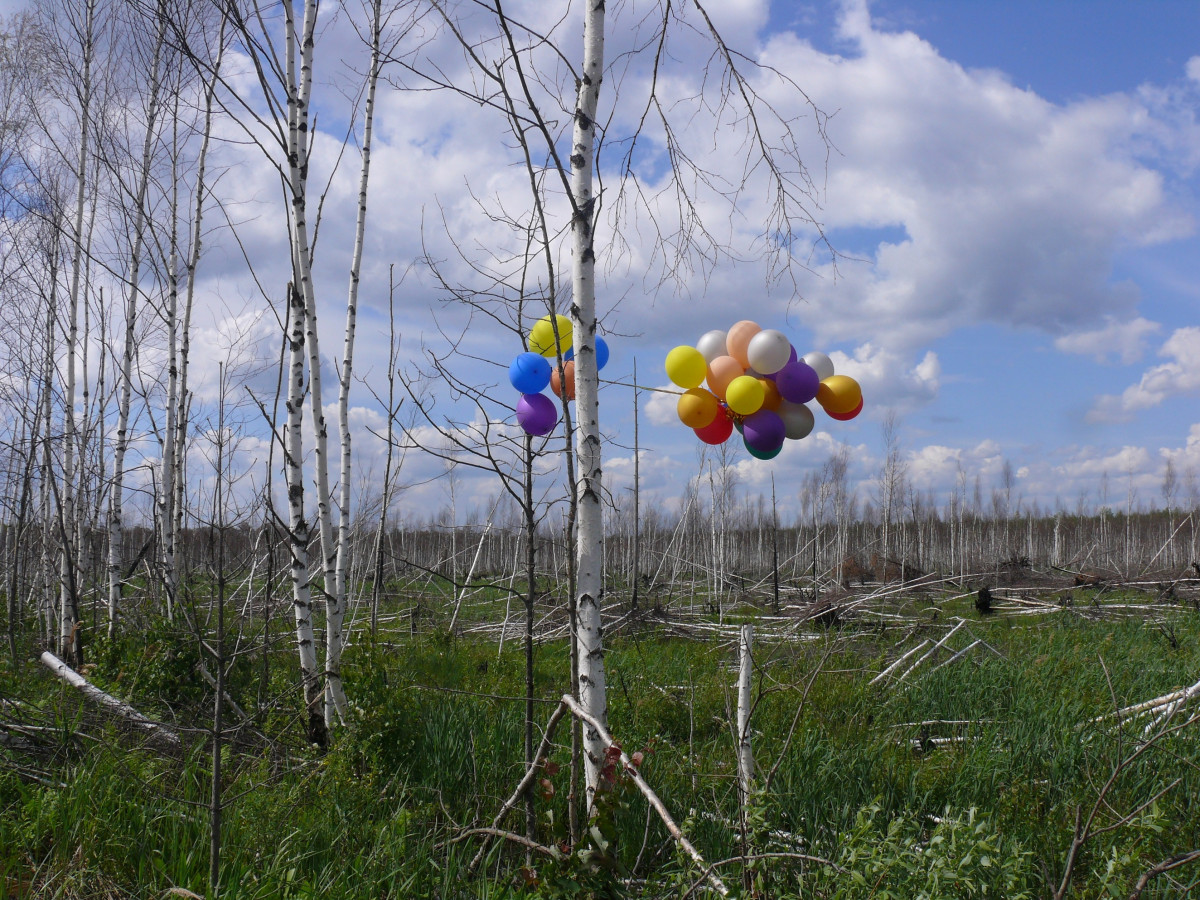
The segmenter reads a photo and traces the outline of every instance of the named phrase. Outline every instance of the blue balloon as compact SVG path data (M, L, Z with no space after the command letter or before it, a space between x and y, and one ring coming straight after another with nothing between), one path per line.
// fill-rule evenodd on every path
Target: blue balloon
M525 352L518 355L510 365L509 372L510 381L514 388L524 394L538 394L549 384L552 370L550 361L539 354L531 352Z
M610 353L608 345L603 338L597 336L595 342L595 346L598 371L604 368L609 359Z
M609 359L610 355L609 347L602 337L597 337L595 341L595 347L597 363L597 371L603 369ZM573 346L564 352L563 357L564 362L570 361L575 357L574 348Z

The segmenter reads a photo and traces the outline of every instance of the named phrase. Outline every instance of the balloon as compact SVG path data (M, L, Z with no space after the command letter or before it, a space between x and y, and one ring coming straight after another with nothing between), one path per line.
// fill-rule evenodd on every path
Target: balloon
M861 387L853 378L843 375L835 375L822 380L817 392L817 400L827 412L836 413L845 413L850 411L862 401Z
M744 374L744 368L735 358L728 356L719 356L712 360L707 367L707 378L709 389L719 398L724 399L728 385L736 378Z
M743 367L749 367L748 348L750 341L761 329L757 323L749 320L741 320L731 327L727 335L726 345L728 354L738 360Z
M824 353L814 351L804 355L803 360L816 371L821 382L831 377L835 374L832 360Z
M726 409L719 409L718 413L710 424L702 428L694 429L697 436L701 441L711 445L717 445L723 443L729 438L733 429L733 421Z
M536 393L527 393L522 395L517 406L517 421L528 434L535 436L542 436L548 434L556 426L558 415L554 402L544 394Z
M574 400L576 395L575 376L575 361L569 361L564 363L563 370L563 377L566 383L567 399ZM555 395L562 397L562 387L560 380L559 371L557 367L553 367L550 381L552 389Z
M762 409L744 418L743 424L743 436L747 447L762 452L768 452L778 449L783 443L786 435L785 424L779 415L771 410Z
M801 404L790 403L785 401L779 408L778 413L785 426L785 434L788 439L799 440L808 436L812 431L815 425L815 420L813 414L809 408Z
M666 372L671 381L680 387L687 389L698 387L705 379L707 371L705 360L702 354L692 346L680 345L671 350L666 357L665 366Z
M596 355L597 371L602 370L608 362L610 355L610 350L605 340L597 335L595 342L595 351Z
M860 414L863 408L863 402L860 398L859 404L850 411L843 413L835 413L827 410L830 417L841 421L848 421Z
M726 332L719 330L711 330L703 335L696 344L696 348L701 352L707 363L711 363L717 357L726 355Z
M680 420L689 427L697 429L710 425L717 416L719 411L719 403L716 397L710 392L702 388L692 388L681 396L677 405L677 410Z
M742 375L731 380L726 389L726 401L733 412L740 415L749 415L756 412L762 407L765 397L765 390L760 380L746 375Z
M556 347L554 329L550 316L546 316L536 322L530 331L529 344L532 351L548 357L557 356L559 348L565 353L572 347L572 325L570 319L560 314L556 318L558 334L558 342Z
M567 349L563 354L563 361L571 361L574 357L574 350L573 346Z
M536 394L542 391L550 381L551 373L551 367L549 361L541 355L531 352L525 352L518 355L510 365L509 370L510 381L514 388L522 393L529 394Z
M783 401L775 382L764 376L758 379L764 388L764 399L762 405L762 409L776 410Z
M772 329L759 331L751 337L747 347L747 357L751 366L760 374L775 374L788 363L792 350L789 340L782 332Z
M807 403L816 397L820 382L817 372L805 362L796 360L787 364L776 374L775 382L779 392L784 400L794 403Z
M774 458L779 455L782 449L782 445L767 451L761 451L749 445L749 443L744 441L747 450L751 455L757 459L766 461Z

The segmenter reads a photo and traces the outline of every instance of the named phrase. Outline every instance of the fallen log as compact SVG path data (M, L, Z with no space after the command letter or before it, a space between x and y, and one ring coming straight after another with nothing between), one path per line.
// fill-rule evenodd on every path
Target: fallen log
M40 661L62 680L79 690L86 699L117 715L151 739L174 750L181 746L181 740L175 732L150 719L131 706L98 688L48 650L41 654Z

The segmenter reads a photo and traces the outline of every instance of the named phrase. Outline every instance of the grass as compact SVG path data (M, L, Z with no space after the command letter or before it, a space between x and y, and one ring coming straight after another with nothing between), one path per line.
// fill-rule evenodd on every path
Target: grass
M758 648L760 698L754 716L754 749L761 770L782 759L771 792L754 798L752 830L758 852L802 851L835 861L843 869L731 863L722 870L729 885L759 896L884 897L1044 896L1060 875L1078 809L1088 810L1117 762L1133 750L1136 731L1088 725L1095 716L1195 681L1200 668L1200 616L1176 613L1176 649L1155 626L1134 620L1092 620L1069 613L1032 622L978 618L968 600L941 615L961 614L1001 655L983 651L897 686L870 685L901 633L872 630L821 633L820 640ZM264 695L263 726L289 747L274 753L228 753L221 897L504 897L528 895L522 852L494 846L480 875L465 874L477 842L450 842L463 826L489 821L521 776L523 702L524 664L519 642L493 642L396 633L375 648L359 644L346 655L345 686L354 706L351 722L324 756L297 744L296 673L285 633L279 632L268 689L260 692L256 654L237 665L230 681L238 700L251 710ZM57 715L63 733L82 731L98 738L42 764L64 787L31 783L0 769L0 897L159 897L175 885L204 895L208 868L208 758L203 734L190 734L191 752L176 760L133 748L89 718L78 718L74 698L30 664L19 673L0 668L0 691ZM710 862L742 854L734 822L738 808L731 729L733 647L671 637L650 629L618 635L606 648L610 724L627 751L645 750L644 774ZM1193 725L1125 769L1107 797L1113 811L1123 815L1178 779L1179 784L1129 822L1086 844L1077 869L1073 897L1125 896L1138 873L1171 854L1200 846L1200 785ZM97 650L93 679L148 711L201 721L208 698L190 675L182 642L162 631ZM622 895L678 896L699 876L680 861L664 828L630 793L612 808L613 856L627 877ZM537 647L536 694L550 700L566 689L567 648L559 642ZM559 743L554 797L538 799L543 842L563 837L568 749ZM812 687L792 739L784 744L801 696L829 641L838 643ZM1181 896L1160 877L1144 897ZM940 747L920 742L928 736L964 738ZM928 721L967 721L967 726L914 726ZM539 727L553 707L538 703ZM540 891L555 895L545 876Z

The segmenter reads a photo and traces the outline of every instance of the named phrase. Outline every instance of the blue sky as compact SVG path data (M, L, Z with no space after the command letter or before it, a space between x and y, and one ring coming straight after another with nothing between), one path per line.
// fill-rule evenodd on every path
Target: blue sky
M810 328L795 341L814 340L846 361L846 372L866 374L868 411L850 426L817 418L833 439L852 445L865 496L878 465L879 417L894 408L914 482L946 495L960 461L971 477L980 472L985 491L995 484L1004 460L1013 463L1024 499L1072 506L1082 491L1096 501L1103 473L1142 504L1158 504L1165 462L1170 457L1181 477L1197 468L1200 334L1194 330L1200 282L1196 166L1200 156L1195 115L1200 91L1200 7L1187 2L878 2L869 4L774 4L761 40L804 52L804 62L789 72L812 93L824 87L838 111L828 130L842 152L829 160L830 183L845 179L846 191L831 192L826 212L846 223L831 232L835 245L870 262L842 265L842 280L817 286L802 318ZM770 467L792 479L816 460L742 463L739 470L750 489ZM919 360L937 373L923 382L910 376ZM862 199L898 194L873 211Z
M599 309L612 354L602 395L606 485L624 497L632 476L633 362L643 386L670 388L661 365L670 348L747 317L788 334L801 352L820 349L864 385L865 413L847 424L817 413L817 431L767 463L738 450L727 460L746 495L769 493L772 475L787 515L804 477L845 446L860 499L871 498L882 461L881 424L893 412L912 484L943 502L963 474L989 494L1009 462L1023 503L1096 503L1106 473L1110 497L1157 505L1165 464L1200 477L1200 191L1200 5L1192 0L873 0L727 0L708 9L732 46L792 79L827 116L828 148L818 139L805 98L764 73L750 78L785 121L814 182L811 209L842 260L814 254L792 282L776 280L754 253L756 232L768 215L757 170L732 212L713 191L699 195L707 223L735 256L694 255L664 283L646 208L615 203L615 172L606 169L607 214L598 225ZM520 347L507 330L442 302L436 283L417 261L425 251L444 261L453 277L472 278L453 247L512 248L513 235L478 204L528 209L527 181L503 124L487 110L442 94L384 89L379 102L363 285L354 423L362 493L369 496L382 465L382 417L368 390L386 392L387 271L411 270L396 296L406 371L462 333L461 376L496 386L499 403L516 402L503 373ZM241 133L226 125L214 157L225 202L238 211L239 243L215 231L203 261L197 345L221 349L239 342L259 348L265 366L274 360L279 331L244 267L243 247L265 285L286 282L286 232L276 179L257 150L235 143ZM694 64L710 52L696 30L673 37L669 91L686 146L710 171L737 181L744 162L736 124L716 118L712 80ZM643 490L669 508L712 457L676 419L672 395L645 393L640 408ZM327 364L339 351L358 170L351 152L329 182L316 276ZM340 154L349 71L363 51L341 18L329 14L318 40L312 181L325 184ZM613 10L607 58L620 61L601 90L601 117L615 143L641 114L649 74L645 57L628 56L643 2ZM406 507L420 518L448 503L443 462L413 452L405 458ZM557 24L553 35L569 56L579 53L578 3L510 0L509 14ZM663 136L651 128L643 145L642 189L664 187ZM456 487L458 508L488 511L496 483L465 474ZM462 54L434 34L423 49L451 79L466 78ZM198 402L211 402L216 352L197 360ZM427 395L440 416L452 414L443 391ZM559 273L569 272L569 242L555 250ZM551 197L553 225L566 223L566 204ZM489 411L499 426L512 428L511 415L498 404ZM547 65L559 83L570 106L569 78ZM266 440L247 439L246 454L262 453ZM697 110L688 103L703 92L711 105ZM669 230L670 206L655 210ZM21 5L0 0L0 16Z

